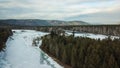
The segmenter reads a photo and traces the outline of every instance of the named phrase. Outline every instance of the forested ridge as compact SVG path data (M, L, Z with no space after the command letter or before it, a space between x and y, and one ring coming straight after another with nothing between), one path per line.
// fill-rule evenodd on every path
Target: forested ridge
M60 29L64 30L68 30L73 31L73 30L78 32L82 32L85 33L83 32L88 33L100 34L107 35L116 36L120 36L120 25L119 24L115 25L109 25L111 24L107 25L73 25L65 26L67 25L61 26L29 26L23 25L25 26L17 25L19 26L15 25L10 25L6 24L8 26L2 26L5 24L3 24L1 25L0 26L0 27L5 28L9 27L13 29L25 29L34 30L46 32L50 32L51 28L52 30L56 30L56 31Z
M47 35L42 38L42 45L40 47L42 50L48 53L56 58L63 63L68 65L72 67L73 68L120 68L120 39L112 39L109 37L105 39L99 40L101 39L93 39L85 37L74 37L72 34L71 36L59 35L53 32L50 33L52 34Z
M90 25L86 22L82 21L68 21L54 20L49 20L35 19L10 19L2 20L1 18L0 23L0 25L8 25L21 26L54 26L67 25Z

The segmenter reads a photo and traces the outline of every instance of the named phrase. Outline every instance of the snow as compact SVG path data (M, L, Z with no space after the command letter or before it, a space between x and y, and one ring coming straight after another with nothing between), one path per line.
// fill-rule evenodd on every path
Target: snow
M38 47L41 45L42 40L38 41L40 42L36 41L38 42L37 46L33 46L32 44L33 40L34 39L38 37L41 37L47 34L50 34L48 33L32 30L13 30L14 33L13 36L9 37L9 38L6 43L6 47L7 46L4 52L0 52L0 68L64 68L57 63L50 57L44 52ZM87 37L95 39L104 39L108 37L109 36L99 34L85 33L75 33L75 37L81 36L83 37ZM68 35L72 35L72 33L66 31L67 36ZM116 36L111 36L112 39L116 38L120 38Z
M101 39L101 40L109 37L106 35L99 34L87 33L75 33L75 37L88 37L94 39ZM116 36L111 36L111 39L120 38L120 37ZM66 32L67 35L72 35L72 32Z
M42 51L39 47L38 45L38 47L32 46L33 39L39 36L40 37L45 35L49 33L40 32L32 30L12 30L15 31L13 35L13 36L8 39L6 44L7 46L5 50L5 52L0 52L2 53L4 53L0 55L1 56L0 59L1 63L0 61L0 68L62 68L62 66L61 66L57 63L50 57ZM41 41L40 42L41 44ZM4 60L1 60L2 59Z

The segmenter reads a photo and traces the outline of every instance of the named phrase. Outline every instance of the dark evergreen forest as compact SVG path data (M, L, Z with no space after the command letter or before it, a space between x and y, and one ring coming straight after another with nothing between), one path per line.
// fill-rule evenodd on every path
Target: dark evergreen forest
M0 28L0 51L1 51L7 46L5 44L9 36L12 35L12 30L9 28Z
M98 39L93 39L85 37L74 37L72 34L71 36L59 35L53 32L50 33L52 34L47 35L42 38L42 46L41 44L40 48L47 53L51 54L53 56L63 63L68 65L72 67L73 68L120 68L120 39L112 39L109 37L105 39L102 40Z

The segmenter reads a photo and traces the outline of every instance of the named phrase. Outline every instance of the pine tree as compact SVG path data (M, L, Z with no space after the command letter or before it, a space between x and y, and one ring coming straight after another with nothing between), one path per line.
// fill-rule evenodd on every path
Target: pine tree
M62 62L65 63L67 62L67 59L66 50L64 49L62 57Z

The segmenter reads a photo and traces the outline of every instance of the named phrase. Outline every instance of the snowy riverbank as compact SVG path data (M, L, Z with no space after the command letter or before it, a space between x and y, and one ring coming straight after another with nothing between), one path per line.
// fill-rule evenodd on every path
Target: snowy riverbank
M6 51L1 53L1 57L0 59L2 59L0 63L0 68L61 68L63 67L58 64L51 58L47 55L41 50L40 51L39 47L32 46L32 43L34 38L39 36L40 37L45 35L49 33L45 33L31 30L12 30L16 32L8 39L8 40L6 44L7 46L5 50Z

